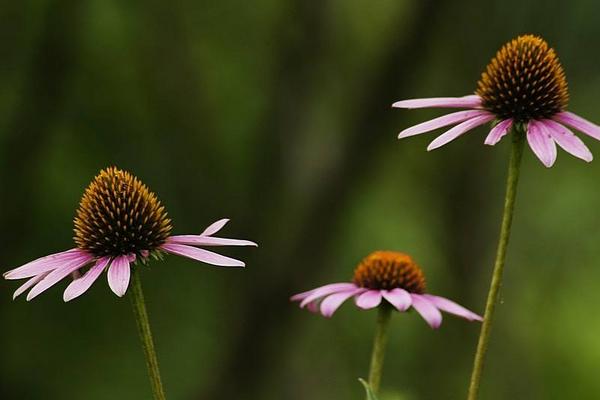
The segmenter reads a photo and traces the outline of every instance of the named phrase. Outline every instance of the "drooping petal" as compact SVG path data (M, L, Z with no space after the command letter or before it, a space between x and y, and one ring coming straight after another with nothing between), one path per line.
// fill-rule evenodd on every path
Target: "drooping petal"
M221 255L207 250L179 244L169 243L165 243L160 247L164 250L170 253L182 256L210 264L220 266L243 267L246 265L242 261Z
M356 299L356 304L359 308L366 309L371 309L377 307L381 302L382 298L382 294L380 290L369 290L359 295Z
M356 285L352 283L336 283L330 284L315 289L301 301L300 306L302 308L308 304L322 297L341 291L356 289Z
M600 126L597 125L573 113L564 111L556 114L553 118L554 120L572 127L596 139L596 140L600 140Z
M340 292L335 293L328 296L321 302L321 307L320 307L322 315L328 318L332 316L337 309L348 299L353 296L362 293L367 289L360 288L358 289L351 289L346 291Z
M290 297L290 301L294 302L301 301L316 290L317 289L312 289L310 290L296 294Z
M63 294L63 300L67 302L81 295L87 291L104 270L110 261L110 257L103 257L98 259L95 265L90 268L83 276L73 281L66 289Z
M545 127L534 120L533 120L528 123L527 132L527 139L530 147L534 153L545 166L549 168L555 163L557 152L555 142L547 131Z
M229 221L229 219L221 219L208 226L201 234L201 236L209 236L217 232L223 228Z
M482 110L469 110L465 111L461 111L445 115L419 124L403 130L398 136L398 140L404 138L424 133L440 128L462 122L475 117L487 114L487 112Z
M407 310L411 306L412 302L410 294L405 290L400 288L396 288L388 291L383 289L382 293L383 297L399 311L403 312Z
M168 238L168 242L172 243L189 245L204 246L257 246L257 244L251 241L247 240L220 238L208 236L196 235L176 235Z
M457 138L468 131L473 129L478 126L482 125L494 119L494 115L490 113L484 114L484 115L467 120L452 128L432 141L427 148L428 152L429 151L436 149L444 145Z
M75 248L63 252L57 253L40 258L39 258L24 265L6 272L3 275L5 279L20 279L32 277L45 272L53 270L68 262L79 259L84 259L90 255L77 248Z
M442 321L442 317L441 312L437 309L435 305L426 298L421 295L415 294L411 294L413 308L417 311L430 326L431 328L436 329L440 326Z
M492 146L496 144L509 132L511 127L513 123L512 119L505 119L500 122L492 128L485 140L484 144Z
M567 152L578 158L590 163L593 159L593 155L586 145L566 127L552 120L547 119L539 122L546 127L546 129L557 144Z
M20 295L28 289L39 282L49 274L49 272L45 272L33 277L28 280L14 292L13 296L13 300L14 300Z
M129 284L130 276L130 264L127 255L123 255L115 258L112 262L108 270L107 276L110 289L118 296L121 297L126 293Z
M448 299L438 296L427 294L422 295L436 307L441 310L458 316L466 319L470 321L483 321L483 318L477 314L471 311Z
M50 272L39 282L31 289L27 296L27 301L31 300L70 274L77 269L81 268L93 260L93 256L87 254L86 257L82 257L66 263L62 266Z
M435 107L444 108L458 108L462 107L469 108L481 107L481 98L476 95L467 95L469 96L457 97L449 97L429 98L411 99L395 102L391 107L398 108L414 109L419 108L431 108Z

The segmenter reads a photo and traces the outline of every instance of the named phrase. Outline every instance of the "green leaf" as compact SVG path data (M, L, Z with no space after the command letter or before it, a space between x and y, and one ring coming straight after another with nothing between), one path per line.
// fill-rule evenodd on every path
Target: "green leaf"
M367 395L367 399L370 400L378 400L378 399L374 393L368 382L361 378L359 378L360 383L364 386Z

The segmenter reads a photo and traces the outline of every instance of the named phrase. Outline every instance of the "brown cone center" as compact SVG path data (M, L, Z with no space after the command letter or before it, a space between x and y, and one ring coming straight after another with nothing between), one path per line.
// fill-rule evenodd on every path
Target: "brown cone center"
M157 250L159 246L165 242L171 231L171 221L167 218L167 213L155 194L150 191L140 180L128 172L113 167L109 167L98 174L87 188L81 200L74 222L75 242L80 249L87 251L98 257L105 256L116 256L130 254L140 255Z
M510 118L518 122L526 122L532 119L542 119L549 118L565 109L569 99L567 82L564 71L555 52L542 38L532 35L520 36L503 46L489 64L479 80L476 92L482 99L482 105L486 109L497 115L500 120Z
M372 253L362 260L355 270L353 281L357 286L372 289L386 289L401 288L413 293L419 294L424 293L426 287L424 274L411 257L403 253L391 251L377 251Z

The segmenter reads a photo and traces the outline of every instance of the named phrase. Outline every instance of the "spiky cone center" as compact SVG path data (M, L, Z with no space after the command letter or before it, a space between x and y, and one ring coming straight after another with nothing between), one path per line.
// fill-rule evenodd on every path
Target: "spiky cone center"
M388 290L396 288L401 288L413 293L421 294L425 292L426 286L425 278L423 273L419 266L415 263L411 257L403 253L391 251L376 251L364 258L357 267L354 272L353 282L360 287L379 290L383 289Z
M140 180L128 172L114 167L110 167L101 171L88 186L80 202L74 221L74 240L79 248L98 257L105 256L115 256L132 254L144 258L150 253L155 254L168 237L172 229L171 220L167 217L167 213L155 194L150 191Z
M503 46L489 64L479 80L476 92L482 99L482 104L484 108L497 115L500 120L510 118L518 122L526 122L533 119L542 119L549 118L565 109L568 103L568 87L564 71L555 52L542 38L532 35L519 36Z

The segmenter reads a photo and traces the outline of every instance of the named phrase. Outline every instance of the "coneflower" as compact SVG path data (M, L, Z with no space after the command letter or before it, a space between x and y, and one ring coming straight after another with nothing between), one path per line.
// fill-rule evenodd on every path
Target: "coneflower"
M300 306L314 312L319 312L328 319L347 299L354 298L357 307L365 310L377 308L379 309L369 375L369 387L374 393L378 393L382 371L388 327L392 311L406 312L411 308L416 310L431 328L438 329L442 322L442 311L456 315L470 321L482 321L480 316L446 298L427 293L424 273L409 255L394 251L376 251L364 258L355 269L352 282L333 283L292 296L290 300L299 302Z
M139 271L151 258L160 259L166 253L175 254L213 265L231 267L244 267L243 262L195 246L257 246L252 241L213 237L229 220L223 219L212 224L198 235L171 235L172 225L165 209L156 196L137 177L113 166L100 171L85 191L74 219L75 248L62 252L43 257L4 273L5 279L29 279L14 292L13 299L29 289L27 300L31 300L63 279L73 275L74 279L63 293L63 301L69 301L85 293L103 272L107 271L109 288L119 297L123 296L130 285L130 277L133 271L131 298L149 369L155 399L165 399L143 297Z
M574 128L600 141L600 127L571 112L566 111L569 98L568 87L564 71L555 52L542 38L531 35L523 35L513 40L502 47L483 72L474 95L459 97L415 99L398 101L391 106L397 108L467 108L468 110L451 113L403 130L398 137L403 138L420 134L451 125L456 125L430 143L427 149L432 150L444 145L476 127L494 120L494 126L485 139L485 144L494 145L514 128L515 135L526 135L530 148L546 167L551 167L557 158L556 144L574 156L589 162L594 158L586 145L567 128Z
M477 399L484 362L487 351L495 308L499 294L510 232L521 160L525 139L533 152L546 167L552 167L557 157L556 144L574 156L588 162L592 161L593 157L589 149L569 128L573 128L595 139L600 141L600 126L566 110L569 98L568 87L564 71L555 52L542 38L532 35L523 35L505 44L492 59L479 80L475 94L462 97L417 99L399 101L392 105L397 108L421 108L438 107L467 109L442 116L406 129L399 134L399 138L417 135L451 125L456 125L430 143L427 150L432 150L444 145L476 127L494 121L484 144L494 145L510 133L512 140L503 217L494 268L472 373L468 396L469 400Z

